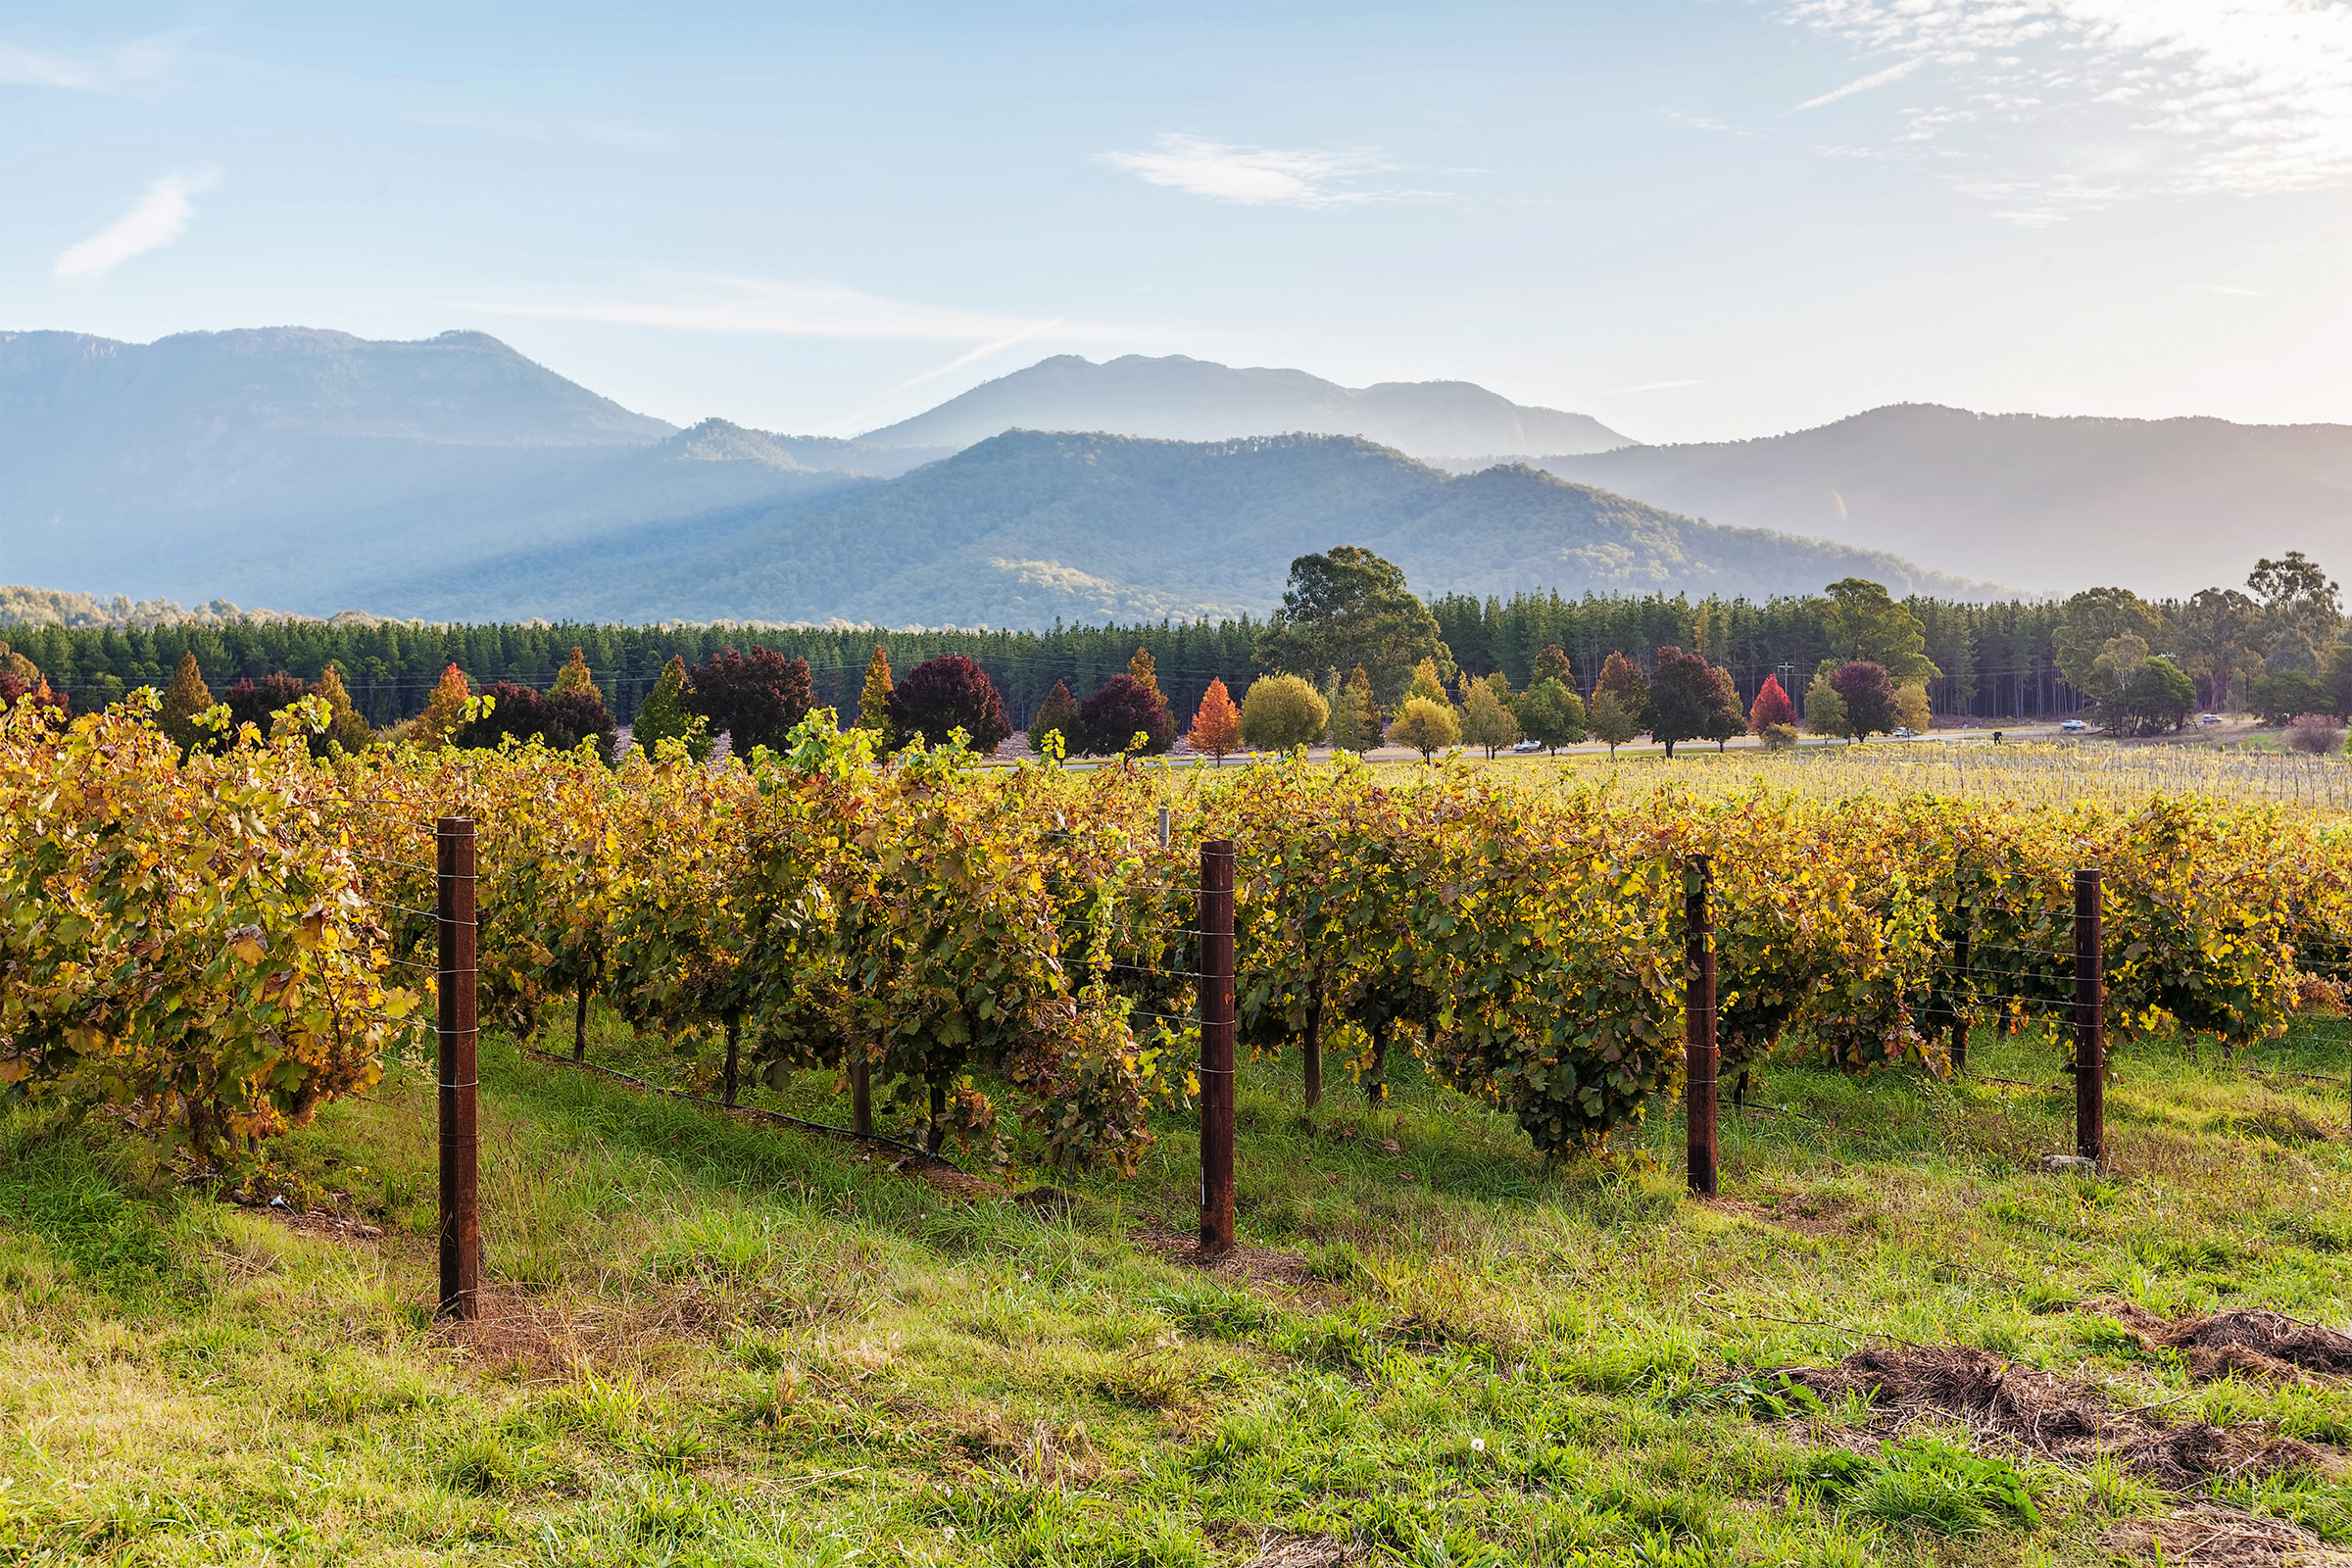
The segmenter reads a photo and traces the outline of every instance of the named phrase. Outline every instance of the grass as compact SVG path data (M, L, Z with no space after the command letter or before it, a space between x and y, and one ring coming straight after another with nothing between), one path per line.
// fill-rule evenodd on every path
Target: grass
M284 1177L383 1233L308 1232L176 1185L143 1145L20 1113L0 1126L0 1562L1242 1564L1267 1540L1331 1537L1377 1560L1423 1564L2097 1563L2108 1526L2176 1505L2121 1469L2069 1470L1923 1425L1883 1446L1859 1433L1868 1407L1804 1396L1775 1369L1835 1361L1875 1334L1982 1347L2176 1413L2352 1446L2352 1389L2231 1379L2208 1384L2074 1302L2117 1295L2163 1313L2258 1304L2339 1325L2352 1317L2352 1143L2346 1142L2346 1022L2324 1019L2236 1061L2170 1040L2123 1045L2109 1107L2114 1168L2095 1180L2029 1168L2072 1140L2067 1092L1770 1066L1754 1111L1723 1114L1724 1203L1694 1204L1679 1190L1680 1120L1668 1109L1610 1158L1545 1167L1506 1121L1407 1073L1376 1112L1343 1081L1310 1128L1286 1064L1256 1063L1240 1083L1241 1232L1285 1264L1287 1284L1178 1266L1151 1244L1191 1224L1196 1144L1174 1114L1137 1180L1067 1180L1068 1205L959 1200L843 1142L739 1123L483 1044L483 1203L493 1313L466 1344L433 1325L431 1085L413 1064L286 1143ZM2352 1487L2313 1472L2223 1483L2214 1497L2352 1543ZM712 1075L717 1055L637 1041L600 1015L591 1054L677 1081ZM1984 1032L1971 1047L1979 1075L2047 1082L2057 1048ZM843 1116L833 1083L812 1073L754 1099L800 1115Z

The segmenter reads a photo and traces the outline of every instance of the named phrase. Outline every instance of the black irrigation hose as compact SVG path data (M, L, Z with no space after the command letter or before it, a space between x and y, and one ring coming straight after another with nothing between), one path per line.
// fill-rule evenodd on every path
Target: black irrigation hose
M742 1115L840 1137L861 1144L874 1144L896 1149L961 1173L961 1168L947 1158L924 1149L878 1134L858 1134L852 1129L811 1121L760 1107L726 1104L723 1101L680 1090L593 1062L581 1061L519 1045L517 1049L525 1055L545 1063L594 1072L677 1099L717 1108L734 1115Z

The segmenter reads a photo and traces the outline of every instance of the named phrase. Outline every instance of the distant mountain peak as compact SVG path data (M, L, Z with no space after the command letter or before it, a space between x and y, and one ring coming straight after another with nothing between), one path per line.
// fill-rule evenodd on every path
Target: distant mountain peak
M1476 453L1589 453L1631 445L1630 439L1585 415L1523 406L1466 381L1387 382L1351 389L1297 369L1230 367L1186 356L1124 355L1099 364L1065 353L988 382L923 414L858 438L867 446L964 447L1013 428L1076 431L1195 442L1297 432L1358 436L1422 460Z

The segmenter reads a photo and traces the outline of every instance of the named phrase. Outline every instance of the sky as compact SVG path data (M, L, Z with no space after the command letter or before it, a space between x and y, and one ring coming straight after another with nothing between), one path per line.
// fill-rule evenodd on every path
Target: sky
M141 342L181 330L299 323L395 339L479 329L625 405L683 424L712 414L760 428L840 436L893 421L1052 353L1170 355L1305 369L1345 383L1462 378L1655 442L1773 435L1897 401L2004 412L2352 422L2352 0L1638 0L1622 4L1446 5L0 5L0 329L60 328Z

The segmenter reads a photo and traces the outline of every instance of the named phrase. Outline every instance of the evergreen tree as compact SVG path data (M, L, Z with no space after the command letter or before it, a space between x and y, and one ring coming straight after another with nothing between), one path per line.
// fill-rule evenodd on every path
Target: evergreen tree
M1061 755L1068 756L1079 727L1079 706L1063 681L1057 680L1053 689L1040 705L1027 732L1030 750L1044 755L1048 735L1058 737Z
M1450 668L1434 615L1408 588L1402 570L1366 548L1343 545L1326 552L1294 559L1283 602L1257 645L1257 662L1268 669L1313 677L1329 670L1366 666L1380 701L1395 702L1412 666L1425 658L1440 655Z
M162 731L179 746L183 760L198 750L209 746L216 736L213 730L199 722L214 707L213 697L203 679L193 651L183 654L173 680L164 696L158 721Z
M878 643L868 662L860 695L855 727L874 734L877 752L894 750L898 743L897 733L890 715L890 704L894 688L887 649Z
M1221 677L1212 680L1200 706L1187 736L1192 751L1219 760L1239 748L1241 737L1241 714Z
M708 761L713 747L707 720L687 709L688 680L682 657L673 655L664 666L652 692L639 709L632 728L632 741L649 758L657 758L662 741L670 740L682 742L690 759L699 763Z
M1382 728L1368 672L1359 663L1338 687L1336 699L1331 705L1330 735L1333 748L1361 754L1375 749L1382 741Z

